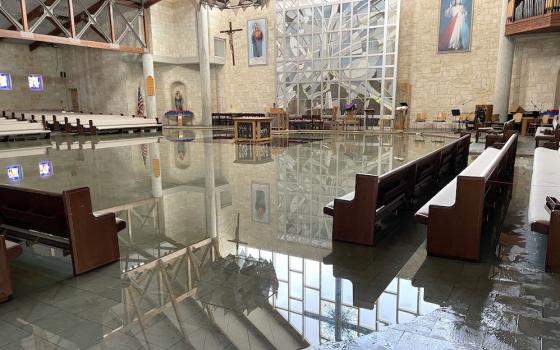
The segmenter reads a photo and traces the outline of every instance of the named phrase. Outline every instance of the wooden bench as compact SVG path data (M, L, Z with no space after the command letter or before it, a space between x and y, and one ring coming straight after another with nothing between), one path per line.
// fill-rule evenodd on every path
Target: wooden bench
M554 197L560 200L560 179L557 174L560 174L560 152L556 149L550 149L543 147L538 147L535 151L534 155L533 166L528 213L528 218L531 225L531 230L548 236L547 248L545 262L546 270L553 272L560 272L560 210L553 210L549 212L545 207L546 199L547 196Z
M89 188L81 188L65 191L60 194L8 186L0 186L0 228L4 229L7 237L35 242L62 249L67 254L71 254L74 274L78 275L119 260L119 247L116 233L126 227L126 222L116 219L114 213L97 216L93 215Z
M505 144L496 144L492 147L487 149L474 161L421 208L415 214L416 222L427 225L427 252L431 255L477 261L480 259L480 246L483 223L487 222L485 211L486 206L493 201L493 196L500 196L508 202L511 195L511 186L513 179L517 139L517 134L513 134ZM506 188L508 192L504 192Z
M410 162L380 176L363 174L356 174L355 191L347 194L327 204L323 209L324 213L333 217L332 239L340 241L369 245L376 245L376 233L383 227L381 221L386 215L403 208L409 209L419 189L427 183L438 184L446 172L442 172L442 164L446 164L446 171L456 171L456 164L461 163L456 160L459 143L467 146L467 152L462 151L462 156L467 157L470 135L465 135L442 149L436 150L418 160Z
M25 121L21 121L14 123L6 123L0 124L0 138L7 139L27 138L31 137L40 138L50 138L50 131L45 129L45 127L40 123L33 123Z
M5 237L0 235L0 303L7 301L12 294L13 290L11 279L10 267L9 265L10 261L14 259L22 253L22 248L19 244L5 239Z

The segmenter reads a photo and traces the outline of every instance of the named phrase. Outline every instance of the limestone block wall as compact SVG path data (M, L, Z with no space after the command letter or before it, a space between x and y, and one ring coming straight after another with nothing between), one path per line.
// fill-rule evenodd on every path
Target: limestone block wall
M450 53L438 54L437 49L440 0L407 1L401 0L400 38L398 68L398 87L408 84L410 88L409 93L410 116L414 118L417 112L427 112L432 119L439 112L449 112L451 108L456 107L468 101L461 109L467 111L473 111L476 104L492 103L493 101L502 1L498 0L474 1L473 20L471 39L471 51L464 53ZM397 97L399 102L403 94Z
M193 56L198 56L197 44L198 46L197 33L196 8L193 2L176 0L165 0L158 3L150 8L153 53L156 55L176 57Z
M540 108L547 109L560 107L560 39L558 35L542 35L516 39L511 93L510 98L510 110L513 110L520 106L527 110L534 110L532 101Z
M63 71L62 53L60 49L49 47L41 47L33 51L29 51L28 43L17 44L4 42L1 44L0 57L0 72L10 73L12 78L12 91L0 91L0 109L17 109L21 110L28 109L47 109L58 110L67 108L67 104L66 79L60 78L60 71ZM29 91L27 78L28 74L39 74L43 75L45 91Z
M136 60L137 55L121 53L107 50L91 49L75 47L64 47L64 64L67 74L68 88L78 88L80 109L84 111L91 111L99 113L117 113L132 114L136 113L137 89L142 82L142 70L141 63Z

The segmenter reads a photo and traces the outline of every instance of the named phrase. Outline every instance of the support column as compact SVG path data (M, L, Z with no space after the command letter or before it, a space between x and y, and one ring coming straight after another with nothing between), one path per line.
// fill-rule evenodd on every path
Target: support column
M146 116L149 118L157 118L155 87L155 85L153 55L149 53L144 53L142 56L143 70L144 84L146 107Z
M514 54L514 42L512 38L505 36L505 26L507 22L507 12L508 0L502 0L503 5L500 28L500 38L498 51L496 77L495 85L494 106L494 113L499 114L501 121L505 121L507 118L509 106L510 93Z
M207 228L207 235L212 238L217 238L217 210L216 195L215 176L214 157L213 148L216 143L210 142L204 142L204 151L205 173L205 197ZM204 139L212 139L213 134L212 130L203 130Z
M201 103L202 107L201 124L205 126L212 126L211 109L211 88L210 65L209 40L208 17L208 12L207 7L203 5L197 13L197 26L198 42L199 64L201 87Z

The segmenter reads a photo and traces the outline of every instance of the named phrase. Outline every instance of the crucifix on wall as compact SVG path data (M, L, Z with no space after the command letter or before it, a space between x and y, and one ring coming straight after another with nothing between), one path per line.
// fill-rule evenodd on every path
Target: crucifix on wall
M233 36L235 33L236 32L242 31L242 29L234 29L233 30L231 20L229 23L229 30L220 31L220 33L224 33L228 35L229 39L229 44L232 56L232 60L234 67L235 65L235 58L233 40Z

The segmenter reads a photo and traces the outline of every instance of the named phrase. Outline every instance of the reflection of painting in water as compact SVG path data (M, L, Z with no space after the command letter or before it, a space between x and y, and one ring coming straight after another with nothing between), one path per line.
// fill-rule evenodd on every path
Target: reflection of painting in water
M252 218L254 222L265 223L269 224L269 212L268 208L269 204L269 184L259 184L253 183L251 187L252 197Z
M265 192L261 190L257 190L256 193L255 210L257 214L258 219L263 221L266 213Z

